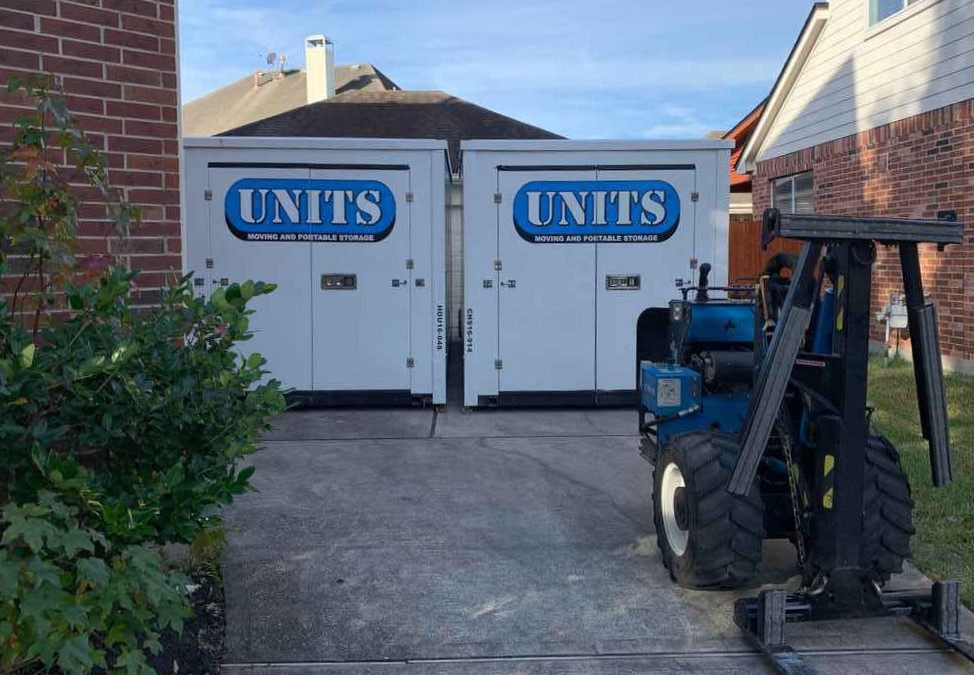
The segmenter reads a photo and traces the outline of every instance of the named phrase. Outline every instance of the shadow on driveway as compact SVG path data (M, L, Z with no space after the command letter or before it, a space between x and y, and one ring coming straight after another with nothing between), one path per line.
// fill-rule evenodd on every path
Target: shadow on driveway
M468 413L452 410L439 416L424 410L310 411L285 414L255 459L257 492L241 498L228 515L230 545L225 560L228 630L226 672L326 673L335 672L499 673L764 672L768 667L741 637L732 621L733 593L695 593L676 588L659 562L652 524L651 467L639 458L632 411L501 411ZM825 672L967 672L967 662L938 648L904 619L806 624L790 632L792 644ZM782 584L795 569L790 545L768 545L763 580Z

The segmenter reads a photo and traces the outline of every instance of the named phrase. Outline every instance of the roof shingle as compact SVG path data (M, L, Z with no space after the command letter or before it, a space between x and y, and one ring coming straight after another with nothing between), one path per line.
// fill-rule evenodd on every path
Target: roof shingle
M183 105L183 136L210 136L297 108L307 103L307 78L305 70L294 70L281 73L259 73L258 86L254 88L254 77L250 75ZM358 91L380 91L397 90L398 86L371 64L352 64L335 66L336 94Z
M301 107L218 134L224 136L310 137L405 138L444 139L448 141L451 165L459 167L459 141L475 139L557 139L562 137L546 130L516 120L440 91L399 91L359 90L340 94L325 101Z

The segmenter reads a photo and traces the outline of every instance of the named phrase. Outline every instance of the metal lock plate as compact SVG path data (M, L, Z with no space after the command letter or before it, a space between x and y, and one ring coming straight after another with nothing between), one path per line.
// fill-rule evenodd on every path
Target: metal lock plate
M640 275L606 275L605 282L606 291L638 291L641 286L641 279Z
M355 290L357 287L357 274L321 274L321 290Z

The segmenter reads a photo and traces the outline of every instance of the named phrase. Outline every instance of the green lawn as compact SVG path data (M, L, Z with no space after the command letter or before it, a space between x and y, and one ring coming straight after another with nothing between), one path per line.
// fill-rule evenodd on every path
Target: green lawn
M886 368L880 359L875 359L870 364L869 403L876 408L872 419L875 429L889 437L900 453L903 466L909 476L916 505L914 515L917 533L913 541L913 558L916 565L933 579L959 578L965 604L974 607L974 376L948 374L946 379L955 482L947 487L933 488L927 446L920 433L912 365L903 361L896 361Z

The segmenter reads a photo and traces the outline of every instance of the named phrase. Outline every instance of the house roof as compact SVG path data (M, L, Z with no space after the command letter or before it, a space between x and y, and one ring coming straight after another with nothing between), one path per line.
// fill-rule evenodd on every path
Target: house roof
M492 111L441 91L355 91L337 95L324 101L308 105L222 133L221 136L400 138L444 139L448 141L451 165L459 167L460 141L475 139L557 139L561 136Z
M738 171L738 164L745 147L753 132L766 106L767 99L765 99L752 110L729 131L722 135L723 139L732 140L736 143L731 155L730 164L730 183L732 191L745 191L750 189L751 183L750 175Z
M804 66L812 52L826 24L829 14L829 5L825 2L817 2L813 6L800 34L779 75L766 102L765 107L756 124L753 133L745 145L735 168L740 174L754 170L756 162L768 133Z
M182 125L184 136L210 136L297 108L307 103L307 76L305 70L292 70L283 72L257 73L258 86L254 87L254 76L250 75L183 105ZM335 65L336 94L358 91L380 91L399 90L398 86L372 64Z

